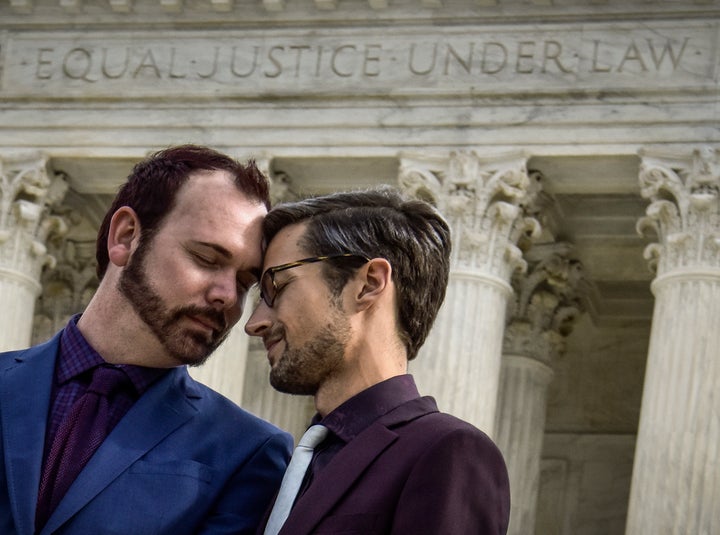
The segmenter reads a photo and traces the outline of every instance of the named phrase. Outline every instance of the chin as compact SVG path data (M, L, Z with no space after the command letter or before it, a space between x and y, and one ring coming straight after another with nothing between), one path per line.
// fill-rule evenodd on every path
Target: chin
M286 394L297 395L314 395L317 391L317 387L313 386L305 385L279 380L271 373L270 378L270 383L273 388L278 391Z

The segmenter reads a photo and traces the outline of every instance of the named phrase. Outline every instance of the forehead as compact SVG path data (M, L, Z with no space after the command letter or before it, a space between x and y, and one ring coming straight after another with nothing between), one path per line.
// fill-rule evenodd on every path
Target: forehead
M222 170L200 170L192 173L178 191L176 197L175 205L186 210L191 208L196 205L222 201L222 194L233 194L233 197L240 196L247 199L245 195L235 185L233 176L229 172Z
M306 223L297 223L283 228L276 234L268 245L265 252L264 263L265 268L298 260L307 256L307 253L300 244L301 240L305 233L306 227Z
M258 201L252 200L235 185L232 175L226 171L216 170L196 172L192 174L178 192L176 198L174 208L170 215L173 218L181 218L187 215L194 215L201 212L204 219L212 220L231 217L237 215L239 205L243 207L262 204Z
M229 248L241 248L248 245L257 246L259 255L261 239L261 226L266 210L261 202L250 199L236 187L230 174L225 171L209 171L193 174L178 192L174 208L165 220L163 231L175 233L184 238L212 242L225 242Z

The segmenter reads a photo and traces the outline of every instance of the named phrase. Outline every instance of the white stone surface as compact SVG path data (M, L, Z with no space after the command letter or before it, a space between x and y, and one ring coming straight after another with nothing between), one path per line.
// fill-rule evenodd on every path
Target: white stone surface
M59 177L48 177L46 156L35 153L10 153L0 154L0 302L6 307L0 329L0 350L23 348L30 344L35 301L42 289L39 280L42 269L47 265L54 265L56 259L47 253L46 239L51 233L62 234L67 229L63 218L49 214L50 207L60 201L65 195L66 185Z
M381 28L327 28L321 34L313 29L245 29L240 32L222 30L211 32L187 30L180 34L136 31L131 34L86 31L33 34L15 33L8 35L3 91L10 96L55 96L58 91L65 96L102 97L202 96L211 93L218 97L270 95L384 95L391 91L397 96L481 94L518 94L536 86L551 94L592 87L645 91L682 88L689 89L713 87L715 26L711 22L654 21L651 27L642 23L551 24L447 26L433 35L421 35L413 28L396 27L391 33ZM120 10L129 8L128 0L119 0L111 5ZM223 10L233 5L225 0L213 3Z
M627 529L627 535L650 533L711 535L720 531L720 468L718 464L720 437L720 360L718 356L720 337L718 322L720 315L720 268L713 276L694 277L690 274L676 280L657 281L654 285L657 300L650 345L636 452Z
M660 242L647 247L646 257L658 271L652 286L656 297L635 458L626 534L631 535L648 533L712 535L720 530L720 466L718 462L720 438L720 372L718 319L720 315L720 167L716 150L706 148L695 151L692 155L661 158L649 155L644 156L640 179L644 195L652 201L648 208L648 216L639 223L641 228L654 227Z
M552 368L535 359L520 355L504 354L503 358L498 400L497 421L497 443L503 453L509 472L511 496L511 513L508 535L523 535L534 532L540 473L540 461L545 425L545 416L547 404L547 388L552 376Z
M537 230L537 222L525 216L520 206L528 202L532 194L523 155L507 154L482 157L473 152L452 152L443 160L406 155L401 164L399 182L410 194L433 201L451 226L453 244L450 280L445 301L439 312L435 325L416 360L411 363L410 370L416 376L422 392L435 396L441 409L469 421L493 437L495 430L495 417L501 363L503 334L507 301L512 291L509 280L515 270L524 267L521 253L516 244L520 237Z
M434 396L441 410L455 415L472 423L490 436L494 436L497 399L499 384L505 309L510 288L495 280L489 280L477 274L458 273L451 276L445 303L440 311L434 327L415 360L411 361L409 369L415 377L421 394Z

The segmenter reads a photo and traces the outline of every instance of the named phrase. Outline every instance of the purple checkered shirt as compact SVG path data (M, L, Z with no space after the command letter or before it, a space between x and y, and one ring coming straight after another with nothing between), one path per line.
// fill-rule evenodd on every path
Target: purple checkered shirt
M63 419L67 416L73 404L86 390L91 378L90 370L106 362L87 342L76 326L80 315L74 315L61 334L59 355L56 363L45 444L45 456L47 456L51 444ZM135 392L125 391L117 397L111 409L111 425L114 426L126 413L137 399L158 379L167 372L167 369L152 368L130 365L120 365L119 367L127 374L135 388Z

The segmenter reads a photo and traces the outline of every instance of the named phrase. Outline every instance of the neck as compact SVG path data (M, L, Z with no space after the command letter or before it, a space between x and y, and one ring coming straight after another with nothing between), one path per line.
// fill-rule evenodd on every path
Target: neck
M115 290L111 282L104 279L80 318L78 322L78 328L90 345L108 362L114 364L126 364L162 368L174 367L178 365L167 353L157 338L138 316L126 299Z
M373 353L352 354L346 355L346 366L324 382L317 391L314 398L316 411L323 417L352 397L372 386L390 378L407 373L407 360L404 349L400 351L390 351L389 348Z

